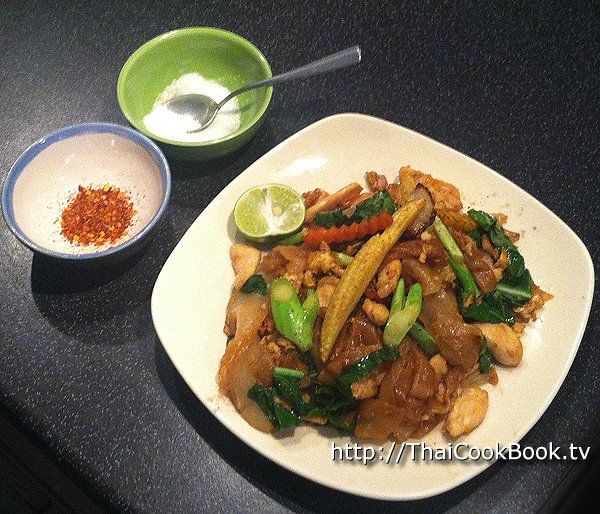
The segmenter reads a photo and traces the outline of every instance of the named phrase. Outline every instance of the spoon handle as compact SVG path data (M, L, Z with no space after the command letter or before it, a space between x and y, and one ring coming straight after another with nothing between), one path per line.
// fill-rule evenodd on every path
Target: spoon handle
M218 104L218 108L222 107L227 101L241 93L260 87L269 86L291 80L308 77L329 72L355 64L358 64L361 60L361 51L359 45L354 46L330 55L308 64L290 71L277 75L265 80L249 84L233 92L226 97Z

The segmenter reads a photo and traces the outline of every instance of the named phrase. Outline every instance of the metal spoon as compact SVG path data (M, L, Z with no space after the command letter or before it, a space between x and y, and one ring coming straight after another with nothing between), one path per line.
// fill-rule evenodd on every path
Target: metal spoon
M214 119L218 111L232 98L244 92L260 87L269 86L287 81L325 73L359 63L361 59L361 48L357 45L313 62L301 67L275 76L271 78L246 85L231 93L218 103L208 96L200 94L188 94L175 97L166 103L167 107L178 114L191 115L198 123L198 127L192 130L188 130L188 134L198 132L206 128Z

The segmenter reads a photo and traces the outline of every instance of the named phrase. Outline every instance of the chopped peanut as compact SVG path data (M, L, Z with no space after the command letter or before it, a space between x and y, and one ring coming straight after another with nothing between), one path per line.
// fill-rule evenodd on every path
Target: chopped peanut
M391 261L379 272L376 287L378 298L385 298L394 292L397 287L402 269L401 262L398 258Z
M337 277L331 276L325 276L318 281L316 290L317 296L319 300L319 304L321 308L327 308L336 286L339 280Z
M365 313L371 322L375 324L380 326L384 325L387 321L389 317L389 311L385 305L378 303L366 298L363 303L362 309Z
M447 374L448 370L447 362L441 354L435 354L429 361L431 365L434 369L437 375L441 376Z
M377 173L374 171L370 171L366 173L366 180L369 186L373 191L378 192L385 190L388 186L388 182L386 177Z
M427 257L431 251L432 247L429 245L423 245L423 249L421 253L418 258L419 262L423 263L423 264L427 261Z
M307 269L314 274L319 274L332 273L338 276L340 276L343 271L343 269L331 251L328 245L324 242L322 242L318 251L309 252L307 259Z
M488 382L492 385L497 385L499 380L496 368L492 366L488 375Z

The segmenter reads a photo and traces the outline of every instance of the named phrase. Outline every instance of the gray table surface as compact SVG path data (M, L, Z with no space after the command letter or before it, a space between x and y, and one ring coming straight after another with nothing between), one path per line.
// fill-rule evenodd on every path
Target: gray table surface
M189 391L167 357L151 325L150 302L151 289L164 261L192 222L222 188L260 156L292 134L327 115L349 111L367 113L396 122L434 138L490 166L525 189L565 220L585 242L597 264L600 252L599 65L599 11L598 2L415 2L321 1L252 3L240 1L100 2L4 0L0 12L0 180L23 149L43 134L69 124L87 121L125 122L116 102L116 78L125 60L143 42L169 29L197 25L216 26L242 34L262 49L276 73L355 43L362 45L364 60L359 68L275 89L268 119L254 140L231 158L205 165L172 163L173 187L169 209L152 243L141 255L105 270L74 270L31 253L17 242L4 223L0 223L0 408L102 504L120 510L143 512L178 512L393 511L520 512L538 510L561 481L570 464L540 461L497 464L466 484L438 497L410 503L376 502L332 491L285 471L253 451L223 428ZM523 440L527 445L585 445L599 427L600 334L597 292L586 334L567 378L549 409Z

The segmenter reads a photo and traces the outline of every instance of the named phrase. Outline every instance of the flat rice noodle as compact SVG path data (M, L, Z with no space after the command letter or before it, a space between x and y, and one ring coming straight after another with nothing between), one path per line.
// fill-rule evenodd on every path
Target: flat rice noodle
M359 313L349 319L344 325L338 336L326 365L326 370L338 376L343 369L359 360L361 358L383 347L382 342L383 338L381 330L376 326L360 311Z
M371 373L350 385L352 394L355 399L363 400L368 398L375 397L378 393L379 387L385 375L391 366L391 362L385 362Z
M443 267L448 264L447 253L438 238L434 237L428 241L420 239L414 239L400 242L395 244L390 250L384 259L380 268L381 269L391 261L398 259L402 261L407 258L413 258L418 259L427 246L429 249L427 256L427 261Z
M234 320L235 332L235 336L229 343L221 360L220 373L226 373L229 365L229 361L237 357L238 353L237 347L245 347L248 343L254 339L258 339L258 333L269 312L268 299L266 296L251 294L238 293L233 294L229 302L227 315Z
M419 427L419 423L405 418L399 425L392 435L395 440L402 442L412 437L412 436Z
M406 419L419 423L428 412L428 404L426 400L432 397L435 393L438 381L434 370L424 353L414 345L411 340L409 350L402 355L400 359L394 361L390 369L381 382L378 398L399 408Z
M416 430L410 434L411 437L417 439L422 438L432 430L444 420L447 414L434 414L427 419L422 421Z
M423 351L416 347L412 347L406 358L412 358L414 363L414 369L413 382L409 394L412 397L422 400L426 400L434 395L437 384L437 376L433 367L425 355Z
M456 297L453 291L447 288L423 298L423 307L419 317L425 328L435 339L442 355L449 364L457 366L466 371L470 370L478 361L481 345L482 334L476 326L465 323L458 309Z
M302 372L304 376L301 380L301 388L308 387L310 382L308 365L300 358L299 352L294 349L284 348L280 348L277 357L274 358L274 365L280 367L298 370Z
M403 415L402 410L397 407L379 399L372 398L362 401L359 406L355 433L358 437L370 439L376 441L383 441L391 437L402 441L408 438L413 431L418 427L417 423L407 420Z
M303 272L306 270L308 253L311 253L306 248L299 246L279 246L274 248L288 261L287 272Z
M492 264L488 262L489 256L477 247L475 242L471 237L464 233L453 229L449 229L452 235L463 254L465 259L465 263L471 272L478 286L482 292L490 292L495 290L498 281L493 269Z
M221 393L229 397L234 405L247 422L252 426L262 431L269 432L274 429L258 405L252 400L247 397L248 391L256 382L270 387L272 380L272 373L274 364L273 355L261 341L258 332L268 313L265 297L257 295L246 295L239 292L235 307L236 329L235 337L228 344L222 359L218 375L218 382Z
M471 272L480 290L484 293L495 291L498 280L490 264L483 260L481 260L467 256L465 256L465 263Z
M264 273L269 280L286 275L301 277L307 269L307 259L309 251L303 247L297 246L277 246L267 253L263 258L256 271Z
M280 252L273 249L263 257L257 269L257 273L263 273L269 281L277 277L283 276L286 271L287 262L288 262Z
M270 312L269 297L253 294L247 294L234 291L229 300L226 311L225 329L225 333L232 336L237 334L238 329L244 331L239 335L243 338L245 334L257 333L265 319Z
M405 280L407 288L417 282L421 284L423 297L425 296L439 292L445 285L439 272L439 268L423 263L414 258L406 258L402 263L402 277Z
M422 424L424 429L432 424L431 419L438 416L445 417L453 404L458 394L459 389L462 385L467 372L463 371L459 368L455 366L450 366L449 371L439 378L439 382L437 386L435 395L428 400L428 417ZM438 420L433 426L437 425L440 421Z

